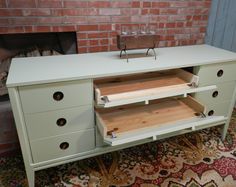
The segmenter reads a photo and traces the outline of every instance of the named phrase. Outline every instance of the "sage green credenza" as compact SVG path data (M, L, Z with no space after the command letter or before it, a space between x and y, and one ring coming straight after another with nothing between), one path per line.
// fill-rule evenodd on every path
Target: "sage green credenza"
M231 52L206 45L197 45L193 46L186 46L156 49L157 55L157 61L151 56L145 57L141 55L146 51L131 51L136 58L130 58L129 62L119 58L119 52L109 52L86 54L44 57L20 58L13 60L7 82L8 89L24 160L25 166L30 187L34 187L34 175L35 171L113 151L164 138L194 131L218 125L222 125L222 138L225 138L228 126L235 101L236 89L236 54Z

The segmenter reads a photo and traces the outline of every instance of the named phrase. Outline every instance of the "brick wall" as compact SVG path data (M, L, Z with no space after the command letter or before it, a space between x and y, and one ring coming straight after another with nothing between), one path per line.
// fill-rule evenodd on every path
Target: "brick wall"
M120 30L122 25L132 25L130 24L140 25L148 23L154 24L158 27L158 31L161 35L161 39L160 46L173 46L180 45L199 44L203 43L205 34L211 0L122 0L105 0L101 1L87 0L0 0L0 33L52 32L76 31L78 39L79 53L103 51L116 50L116 35Z

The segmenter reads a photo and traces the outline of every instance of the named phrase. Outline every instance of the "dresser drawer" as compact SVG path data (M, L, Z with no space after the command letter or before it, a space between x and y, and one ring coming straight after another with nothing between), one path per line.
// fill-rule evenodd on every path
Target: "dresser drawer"
M173 70L168 70L157 72L152 72L134 75L125 76L121 77L115 77L97 80L94 81L95 97L95 102L97 106L106 108L111 107L140 102L153 100L168 97L179 95L183 95L188 93L199 92L215 88L215 86L210 86L198 88L198 77L188 72L181 69L175 69Z
M88 151L93 150L95 147L95 134L94 129L90 129L90 130L75 132L77 133L72 133L60 136L50 137L52 138L47 138L39 140L31 141L31 143L30 141L33 158L34 163L56 159L61 157L70 156L74 154L82 153Z
M202 92L200 92L193 94L193 97L199 101L204 103L205 104L212 104L222 102L227 100L231 100L232 98L235 87L235 81L231 81L231 82L220 83L215 86L217 87L216 89Z
M104 142L113 146L127 143L148 138L152 138L155 140L157 136L175 132L190 128L194 130L196 126L217 122L224 120L224 116L215 116L205 117L204 115L206 110L204 106L200 103L199 103L194 99L189 96L186 98L172 98L164 99L153 101L148 105L132 105L120 107L109 109L96 109L96 115L97 125Z
M75 81L55 83L29 86L19 87L19 91L21 99L23 109L24 113L33 113L61 109L85 105L91 105L93 100L93 95L92 84L91 80L82 80L80 81Z
M218 103L214 103L207 105L206 110L206 115L209 116L227 116L230 108L229 109L231 102L232 101L223 101L225 102Z
M224 63L209 65L201 66L194 68L194 74L198 75L199 77L199 86L208 85L219 83L236 80L236 74L235 76L236 68L236 62L226 62Z
M25 120L26 122L27 130L30 140L38 139L40 138L53 136L62 134L75 132L80 130L84 130L94 128L94 114L92 105L88 106L85 106L77 107L61 110L60 110L45 112L30 114L25 114Z

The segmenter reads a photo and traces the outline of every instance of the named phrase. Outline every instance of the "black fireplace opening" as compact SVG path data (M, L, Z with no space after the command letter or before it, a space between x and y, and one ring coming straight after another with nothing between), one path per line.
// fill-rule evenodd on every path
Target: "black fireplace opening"
M22 57L45 56L59 55L74 54L78 54L77 39L76 32L50 32L48 33L33 33L11 34L1 34L0 37L0 101L8 99L8 95L6 87L6 82L9 69L12 58Z

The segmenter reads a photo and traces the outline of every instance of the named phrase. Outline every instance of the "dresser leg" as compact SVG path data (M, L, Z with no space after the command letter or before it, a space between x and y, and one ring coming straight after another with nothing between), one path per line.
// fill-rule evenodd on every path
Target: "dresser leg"
M28 186L30 187L34 187L35 185L35 172L31 169L26 169L26 171L28 182Z
M224 141L226 137L228 127L229 126L225 124L223 127L221 134L221 138L223 142Z

